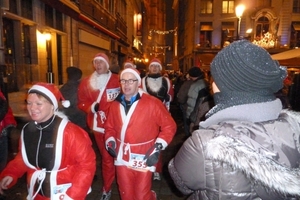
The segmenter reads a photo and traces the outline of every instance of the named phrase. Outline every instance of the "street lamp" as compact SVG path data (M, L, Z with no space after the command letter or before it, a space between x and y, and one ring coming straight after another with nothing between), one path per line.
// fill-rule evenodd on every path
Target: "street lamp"
M245 9L245 6L242 4L241 4L237 6L235 10L236 14L237 19L238 17L238 25L237 36L237 40L239 39L240 35L240 28L241 18Z

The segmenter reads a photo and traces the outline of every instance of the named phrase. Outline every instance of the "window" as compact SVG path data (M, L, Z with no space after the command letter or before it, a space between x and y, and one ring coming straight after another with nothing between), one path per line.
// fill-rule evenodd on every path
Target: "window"
M226 1L222 1L222 13L225 14L230 14L235 12L234 3L234 1L232 0L233 1L224 0Z
M269 19L266 17L260 17L257 22L256 25L256 38L258 39L260 39L265 36L263 35L268 32L269 32Z
M224 47L224 43L225 44L229 42L230 43L234 41L234 35L235 31L234 22L222 22L222 36L221 43Z
M300 0L293 0L293 13L300 13Z
M109 8L108 8L110 13L113 14L115 13L115 1L113 0L109 0Z
M212 13L212 9L213 1L211 0L201 0L200 3L200 13L203 14L210 14Z
M290 42L290 46L291 48L300 47L300 21L296 21L298 22L292 22L291 29Z
M33 19L32 4L32 0L28 0L24 1L21 1L21 12L22 16L28 19L32 19L31 20Z
M212 30L213 32L212 23L210 22L203 22L201 23L200 24L200 34L199 43L201 48L210 48L211 46Z
M45 17L46 25L53 28L63 31L63 14L60 12L54 9L46 4L45 5Z

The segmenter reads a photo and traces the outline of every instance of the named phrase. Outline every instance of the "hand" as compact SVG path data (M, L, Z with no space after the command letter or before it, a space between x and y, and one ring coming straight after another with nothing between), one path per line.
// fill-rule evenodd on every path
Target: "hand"
M158 161L159 159L160 151L162 150L163 146L161 143L155 143L146 153L144 159L145 161L146 159L146 162L147 166L151 166L155 165Z
M96 103L94 106L94 111L97 112L98 112L99 108L99 103Z
M109 141L111 142L108 142L107 146L107 150L112 157L116 158L117 157L116 150L116 145L114 141Z
M0 194L1 194L5 193L3 191L3 189L8 189L8 185L10 185L13 180L14 179L10 176L5 176L0 182Z

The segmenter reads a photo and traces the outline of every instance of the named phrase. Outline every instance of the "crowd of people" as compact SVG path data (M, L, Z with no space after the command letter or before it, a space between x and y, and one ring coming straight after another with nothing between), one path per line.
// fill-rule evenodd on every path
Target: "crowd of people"
M7 142L4 137L17 125L4 96L0 93L1 112L0 117L0 148L5 154L0 153L0 194L15 185L19 178L27 173L28 199L44 200L49 199L74 199L83 200L91 191L91 187L96 170L96 155L92 146L91 136L94 138L101 157L102 189L101 200L111 199L113 181L117 181L120 198L124 200L155 200L159 198L152 189L152 180L161 180L162 162L161 152L171 143L178 128L170 112L171 103L180 108L186 140L175 156L168 164L168 170L177 188L190 199L293 199L300 196L300 173L299 169L300 157L300 115L284 106L282 99L277 98L277 93L282 89L287 73L286 69L273 60L267 51L245 40L241 40L232 43L221 50L212 61L209 76L196 66L191 66L187 73L176 76L163 73L163 66L160 60L156 58L150 60L146 75L142 75L131 59L126 60L119 72L112 72L108 55L103 53L96 54L92 59L93 73L83 79L81 70L73 66L67 68L68 81L60 88L52 84L40 82L34 84L28 91L26 102L29 115L31 119L21 130L19 151L13 160L6 164Z

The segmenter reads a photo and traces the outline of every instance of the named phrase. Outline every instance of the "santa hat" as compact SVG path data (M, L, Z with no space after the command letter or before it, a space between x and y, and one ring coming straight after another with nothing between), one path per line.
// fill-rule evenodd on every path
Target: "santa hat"
M58 102L61 101L63 106L66 108L70 106L70 101L64 99L58 87L53 84L41 82L35 84L29 89L28 94L33 93L37 93L41 95L47 99L53 104L54 108L54 110L57 110L58 108Z
M124 69L127 68L136 68L136 64L135 66L134 63L130 60L129 59L125 61L124 64Z
M160 60L156 58L153 58L150 62L149 67L152 65L159 65L161 71L162 69L162 65Z
M108 70L109 68L109 59L107 55L103 53L99 53L97 54L96 54L93 60L93 64L96 60L101 60L105 62Z
M142 85L141 84L141 80L140 73L137 69L133 68L126 68L121 72L120 77L121 78L123 77L121 76L125 73L130 73L135 74L133 75L137 78L138 82L138 86Z

